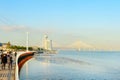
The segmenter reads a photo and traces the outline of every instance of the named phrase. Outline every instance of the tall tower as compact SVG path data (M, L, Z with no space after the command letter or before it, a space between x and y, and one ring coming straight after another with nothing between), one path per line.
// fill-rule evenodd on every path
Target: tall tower
M50 40L50 46L49 47L51 51L52 49L52 40Z
M46 35L44 35L44 49L46 49L47 51L48 47L48 36Z
M47 35L44 35L44 49L48 50L52 50L52 40L49 40Z
M52 40L48 40L47 43L48 50L52 50Z

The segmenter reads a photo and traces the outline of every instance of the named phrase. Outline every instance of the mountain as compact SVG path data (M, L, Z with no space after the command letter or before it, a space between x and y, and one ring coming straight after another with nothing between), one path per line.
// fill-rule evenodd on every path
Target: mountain
M93 46L81 41L78 41L74 42L70 44L66 45L68 44L64 45L61 45L54 42L53 41L53 46L54 48L63 49L82 49L89 50L93 50L95 48Z
M73 43L68 46L70 48L83 49L93 49L93 46L81 41L77 41Z

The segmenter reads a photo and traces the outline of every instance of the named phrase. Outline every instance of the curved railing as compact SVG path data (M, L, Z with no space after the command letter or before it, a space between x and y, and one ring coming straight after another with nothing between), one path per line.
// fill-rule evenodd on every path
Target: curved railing
M16 63L15 67L16 65L15 70L15 80L19 80L20 71L25 62L32 58L35 52L19 52L21 53L17 54L16 59Z

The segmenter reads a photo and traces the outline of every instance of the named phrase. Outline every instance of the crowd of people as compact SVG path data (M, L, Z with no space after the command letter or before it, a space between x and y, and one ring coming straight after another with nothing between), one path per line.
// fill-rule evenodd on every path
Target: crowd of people
M3 53L3 51L0 56L1 66L1 70L9 69L10 71L12 68L13 60L13 56L12 52ZM6 65L8 65L8 68L6 68ZM16 57L16 52L15 55Z

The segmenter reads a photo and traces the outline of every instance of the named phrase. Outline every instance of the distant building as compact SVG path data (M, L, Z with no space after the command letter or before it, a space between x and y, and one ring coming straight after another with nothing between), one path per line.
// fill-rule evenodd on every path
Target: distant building
M48 50L52 50L52 40L48 40L47 43Z
M43 45L44 49L49 49L47 47L47 43L48 37L49 36L45 35L44 36L43 44L44 46Z
M6 50L7 48L11 46L10 42L6 43L0 43L0 49Z
M54 50L52 48L52 40L50 40L50 50Z
M47 35L44 36L44 42L43 40L44 44L44 49L48 50L52 50L52 40L49 40Z

